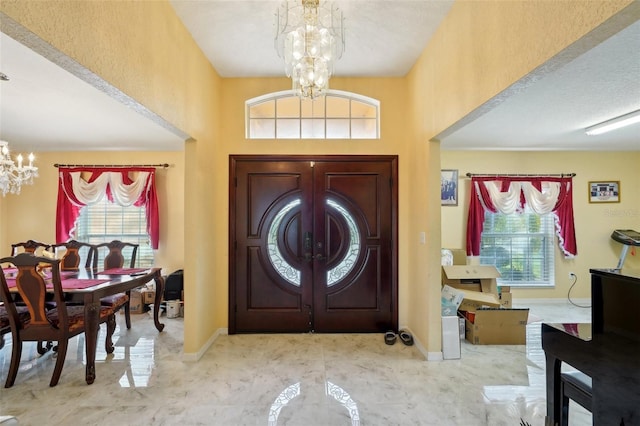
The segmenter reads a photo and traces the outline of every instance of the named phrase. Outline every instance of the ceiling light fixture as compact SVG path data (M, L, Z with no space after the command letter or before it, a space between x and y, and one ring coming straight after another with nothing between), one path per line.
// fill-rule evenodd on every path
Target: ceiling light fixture
M640 110L636 110L636 111L611 119L587 128L586 127L585 131L587 135L598 135L624 127L640 122Z
M335 61L341 58L345 47L344 28L344 17L338 7L329 2L325 2L321 6L319 0L284 1L277 11L275 26L276 30L274 43L279 56L284 59L286 76L292 78L292 88L300 98L314 98L325 95L329 85L329 80L333 73Z
M7 193L19 194L23 184L33 184L33 177L38 177L38 168L32 165L35 157L32 152L28 155L29 165L23 165L23 158L20 153L16 158L18 165L11 159L8 146L8 142L0 140L0 190L5 197Z

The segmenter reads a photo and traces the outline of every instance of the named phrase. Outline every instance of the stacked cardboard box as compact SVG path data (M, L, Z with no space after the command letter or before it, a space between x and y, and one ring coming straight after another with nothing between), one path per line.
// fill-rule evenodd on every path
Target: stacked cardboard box
M145 287L141 287L130 291L130 314L141 314L147 312L146 306L154 303L155 299L155 290Z
M526 344L526 325L528 317L528 309L512 309L512 298L508 287L499 288L496 279L500 276L499 272L494 266L480 265L450 265L442 267L442 284L462 294L462 301L458 309L465 316L465 338L473 344Z

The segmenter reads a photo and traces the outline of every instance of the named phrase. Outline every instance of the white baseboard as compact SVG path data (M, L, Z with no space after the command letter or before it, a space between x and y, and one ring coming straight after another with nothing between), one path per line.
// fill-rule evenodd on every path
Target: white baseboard
M182 360L186 362L197 362L204 354L215 341L219 336L228 334L228 328L220 328L216 330L216 331L200 349L199 351L191 353L183 353Z
M414 341L414 345L425 358L425 360L430 361L443 361L443 352L428 352L415 335L408 327L402 326L398 328L401 330L405 330L411 333L413 337Z

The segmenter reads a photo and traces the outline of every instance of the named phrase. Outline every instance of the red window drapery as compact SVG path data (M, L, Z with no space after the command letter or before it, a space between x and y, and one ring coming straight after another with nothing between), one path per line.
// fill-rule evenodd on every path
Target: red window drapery
M74 229L76 221L83 206L93 204L100 201L106 196L110 201L122 206L145 206L146 211L147 231L150 237L152 249L157 249L159 244L159 222L158 203L155 182L155 168L149 167L116 167L112 168L80 167L66 168L60 167L59 172L59 178L58 197L56 217L56 240L58 244L69 240Z
M559 245L565 256L570 257L577 255L572 196L572 177L554 177L480 176L471 178L471 193L467 229L467 254L471 256L479 256L484 221L485 211L511 213L522 211L526 204L534 211L542 214L551 212L554 216ZM553 190L548 193L543 193L543 186L552 186Z

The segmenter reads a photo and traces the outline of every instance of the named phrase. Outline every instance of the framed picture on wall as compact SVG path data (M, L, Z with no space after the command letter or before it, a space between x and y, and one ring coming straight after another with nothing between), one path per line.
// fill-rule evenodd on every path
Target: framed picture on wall
M441 206L458 206L458 170L448 169L442 169L441 172Z
M620 181L589 181L589 203L620 203Z

